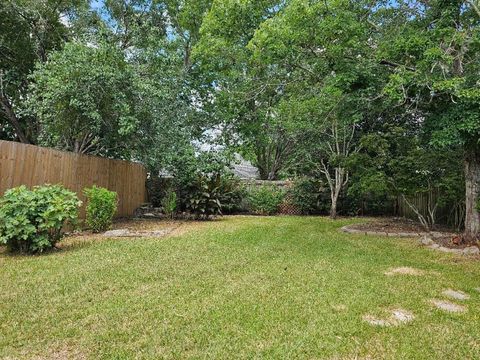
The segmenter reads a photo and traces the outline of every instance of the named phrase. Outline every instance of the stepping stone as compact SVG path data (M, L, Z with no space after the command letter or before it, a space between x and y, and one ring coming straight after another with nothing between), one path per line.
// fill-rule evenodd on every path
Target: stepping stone
M366 322L370 324L370 325L377 326L387 327L392 325L388 320L380 319L374 317L370 315L364 315L362 319Z
M130 233L131 232L127 229L114 229L116 230L111 230L104 232L103 236L108 237L121 237L128 236Z
M335 304L337 305L333 305L332 308L337 311L345 311L347 310L347 306L343 304Z
M442 294L448 297L458 300L467 300L471 297L468 295L461 291L451 290L453 289L447 289L442 292Z
M406 323L411 321L414 319L414 315L411 313L405 310L401 309L396 309L392 311L392 316L400 323Z
M170 229L159 230L145 231L131 231L128 229L114 229L116 230L111 230L107 231L102 235L105 237L161 237L166 235L172 230Z
M480 292L480 287L474 289L478 292Z
M410 312L406 310L402 309L395 309L391 311L391 315L387 319L383 319L377 318L371 315L367 315L363 316L363 320L371 325L376 326L381 326L385 327L390 326L397 326L411 321L414 319L414 315Z
M419 276L424 275L424 271L417 269L409 267L399 267L389 270L391 271L385 272L385 275L389 276L398 275L404 275Z
M429 301L437 307L437 308L448 312L457 313L465 312L466 310L465 306L459 305L448 301L433 299Z

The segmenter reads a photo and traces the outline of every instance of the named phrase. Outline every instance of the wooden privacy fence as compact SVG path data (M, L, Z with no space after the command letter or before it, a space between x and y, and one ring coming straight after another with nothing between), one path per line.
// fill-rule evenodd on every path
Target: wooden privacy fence
M460 228L463 226L465 214L465 205L463 201L460 201L455 203L449 203L438 206L435 212L436 221L437 223L451 226L455 228ZM439 195L433 191L429 193L418 193L413 196L408 197L408 201L425 217L428 217L429 213L429 204L435 204ZM414 220L418 220L418 216L408 204L400 195L396 200L394 212L395 215L407 218Z
M83 194L83 188L95 185L117 192L119 201L116 217L131 216L136 208L145 202L146 194L145 184L147 175L146 170L142 164L131 162L83 155L30 145L0 140L0 196L8 189L22 185L30 186L48 184L61 184L70 190L75 191L85 205L85 198ZM83 218L85 213L83 205L79 216Z

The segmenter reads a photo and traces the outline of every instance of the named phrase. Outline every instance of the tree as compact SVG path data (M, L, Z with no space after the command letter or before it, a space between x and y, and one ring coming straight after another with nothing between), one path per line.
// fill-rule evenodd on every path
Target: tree
M30 103L40 123L40 142L45 145L59 147L65 150L86 154L86 153L125 158L137 138L141 137L141 122L136 113L136 102L140 102L140 94L135 86L137 82L131 68L125 61L122 53L109 46L91 47L82 44L68 43L63 50L50 54L48 62L38 67L32 76L33 80Z
M480 193L480 85L477 80L480 61L480 50L479 46L480 30L479 25L480 15L474 1L440 1L426 3L419 1L398 2L398 16L403 23L401 27L396 26L395 17L390 26L384 28L383 40L379 49L379 55L392 70L386 92L406 108L412 115L412 121L421 122L423 127L432 134L432 144L442 148L461 146L463 150L466 196L465 237L470 240L477 238L480 232L480 215L476 206Z
M193 58L198 65L203 77L207 110L212 116L210 125L222 131L221 143L240 153L258 167L262 179L276 180L288 164L295 142L295 138L284 125L274 108L282 96L280 84L270 82L270 77L273 73L258 65L252 60L252 52L248 44L260 24L280 11L283 5L282 1L269 0L240 2L233 0L226 1L214 1L210 10L204 18L200 32L200 39L193 51Z
M331 217L335 218L337 214L337 202L340 194L347 184L350 176L344 162L355 150L357 123L361 121L369 109L379 87L377 77L380 68L372 59L369 42L370 26L365 20L363 4L353 5L348 1L310 2L300 1L290 1L277 15L262 23L248 46L252 49L255 62L267 69L274 69L276 82L282 84L282 98L278 103L279 116L289 119L290 128L296 128L298 132L309 135L314 141L302 141L298 148L303 157L308 153L307 159L313 162L325 178L329 186L331 195Z
M49 0L45 1L27 0L5 0L0 8L0 66L0 127L4 129L2 138L13 139L26 143L36 142L38 131L37 120L25 111L24 101L27 97L28 86L30 81L28 75L34 68L36 62L45 62L50 51L61 47L64 42L71 35L64 23L69 19L75 18L87 5L87 0Z
M383 127L374 132L363 135L359 143L359 151L348 160L348 166L352 173L352 184L348 192L357 196L367 195L375 197L401 197L407 205L415 214L426 231L430 231L437 223L437 211L445 206L464 202L463 194L461 165L461 152L456 149L441 152L435 151L426 139L422 139L422 132L413 132L408 128L386 123ZM425 201L425 209L417 206L413 199L423 194Z

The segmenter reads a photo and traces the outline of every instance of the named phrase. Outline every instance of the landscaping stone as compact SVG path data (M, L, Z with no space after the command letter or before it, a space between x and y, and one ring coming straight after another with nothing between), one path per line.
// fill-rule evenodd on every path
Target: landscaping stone
M130 233L128 229L117 229L113 230L110 230L103 233L103 236L108 237L117 237L128 236L129 232Z
M371 315L366 315L362 317L363 320L371 325L376 326L381 326L385 327L392 326L397 326L414 320L414 315L410 312L406 310L402 309L395 309L391 310L391 314L388 318L384 319L377 318Z
M466 255L476 255L480 254L480 249L476 246L471 246L463 249L463 254Z
M410 238L415 237L419 235L421 235L421 233L415 232L395 232L377 231L373 231L357 229L353 228L349 225L341 227L341 231L348 233L356 234L371 235L377 236L398 237L406 237Z
M449 248L441 246L436 249L439 251L440 251L448 253L462 254L463 253L463 249L459 249Z
M430 302L439 309L449 312L456 313L464 312L467 310L464 306L453 303L448 301L435 299L430 300Z
M396 320L397 321L401 323L406 323L411 321L414 319L414 315L411 313L405 310L401 309L396 309L392 311L392 315Z
M346 305L342 304L335 304L337 305L333 305L332 308L336 311L346 311L348 309Z
M154 218L157 216L153 213L146 213L142 215L144 216L142 217L147 218Z
M390 233L390 236L401 237L414 237L418 235L418 233L399 232L397 233Z
M444 291L443 290L442 294L448 297L458 300L467 300L471 297L468 295L461 291L451 290L453 289L448 289Z
M159 230L145 231L131 231L128 229L115 229L117 230L112 230L108 231L103 234L104 237L161 237L166 235L172 230L170 229Z
M406 275L419 276L424 275L424 271L417 269L409 267L399 267L389 270L391 271L385 272L385 275L389 276L398 275Z
M435 244L435 243L430 236L426 235L424 235L419 239L420 244L427 246Z
M374 317L370 315L365 315L364 317L363 315L363 320L371 325L377 326L381 326L385 327L393 325L387 320L381 319L379 319Z

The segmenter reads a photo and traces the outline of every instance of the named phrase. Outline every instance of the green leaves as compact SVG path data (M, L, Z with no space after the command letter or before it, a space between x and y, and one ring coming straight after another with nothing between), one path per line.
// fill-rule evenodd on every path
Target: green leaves
M162 207L164 214L173 219L175 212L177 208L177 196L176 192L172 189L168 189L164 197L161 202Z
M81 203L75 194L59 185L47 185L45 186L38 186L30 190L23 186L8 190L0 201L0 243L6 244L11 250L32 253L44 251L54 246L62 237L62 230L66 224L75 225Z
M135 79L132 68L127 65L121 52L110 46L102 45L98 47L87 46L77 43L69 43L61 51L52 53L47 63L38 67L32 76L35 84L32 88L32 96L30 100L30 106L41 122L41 139L43 144L63 148L67 150L84 153L93 153L118 157L123 157L128 154L133 143L132 135L139 132L139 122L136 117L135 106L138 94L135 87Z
M273 186L269 186L265 185L265 186L256 187L252 187L248 192L247 197L249 210L256 214L263 215L272 215L276 213L285 196L285 192Z
M198 174L187 184L186 201L186 208L199 219L208 219L213 216L222 214L221 210L222 206L220 199L222 195L220 186L221 184L221 179L220 174Z
M118 200L117 197L117 193L95 185L93 187L84 189L84 193L87 198L86 215L86 222L93 232L99 232L107 230L111 225L113 217L116 213Z

